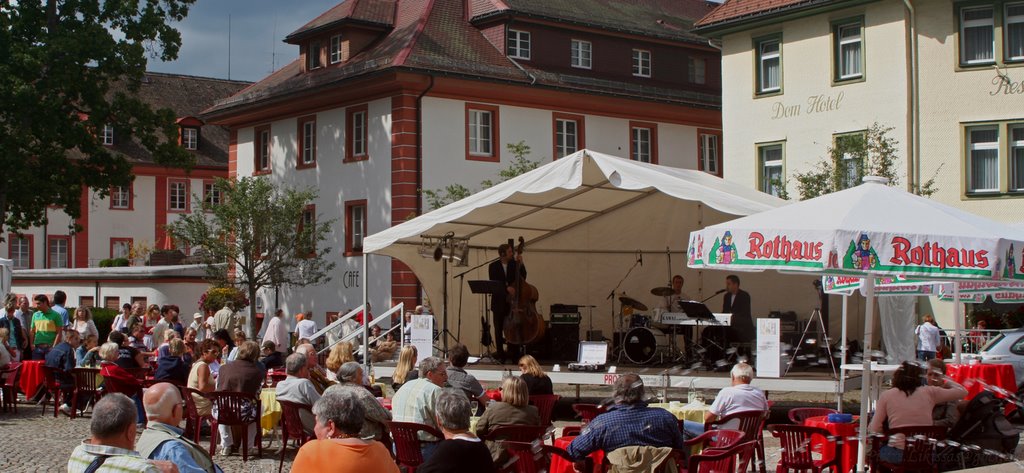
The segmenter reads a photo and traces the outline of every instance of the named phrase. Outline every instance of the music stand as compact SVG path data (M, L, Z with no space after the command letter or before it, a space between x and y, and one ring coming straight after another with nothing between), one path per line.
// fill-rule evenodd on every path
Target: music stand
M697 301L678 301L677 304L681 309L689 318L707 321L715 319L713 314L705 304Z
M488 280L468 280L472 294L481 294L485 296L485 312L487 320L490 321L491 315L489 300L487 300L487 296L494 297L503 297L507 291L507 286L504 281ZM493 363L494 359L490 347L494 343L494 339L488 335L488 339L492 342L485 345L485 351L480 355L481 360L488 357ZM493 327L493 323L487 324Z

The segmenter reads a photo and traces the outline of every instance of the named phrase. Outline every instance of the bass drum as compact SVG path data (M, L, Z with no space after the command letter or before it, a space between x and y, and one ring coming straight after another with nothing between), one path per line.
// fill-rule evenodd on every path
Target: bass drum
M652 362L660 351L669 349L669 340L667 335L660 330L654 328L640 327L631 329L625 336L624 351L627 359L636 364L646 364Z

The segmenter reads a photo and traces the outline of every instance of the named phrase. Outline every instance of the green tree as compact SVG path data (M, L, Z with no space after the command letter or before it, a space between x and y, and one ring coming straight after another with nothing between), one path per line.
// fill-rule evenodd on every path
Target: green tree
M169 109L154 110L135 96L150 56L165 61L176 59L181 41L180 33L169 24L184 19L195 0L31 0L0 3L0 102L0 212L0 236L8 229L19 230L44 223L47 205L59 205L73 218L79 217L83 185L105 196L113 186L130 184L132 177L129 161L102 145L103 126L112 126L120 140L135 138L160 165L189 168L195 159L177 144L176 115Z
M872 123L864 133L853 133L837 137L832 146L827 149L826 156L813 165L811 170L793 175L802 201L858 185L860 177L868 175L880 176L888 179L891 187L899 184L898 141L889 135L894 128ZM935 181L935 175L921 186L920 195L929 196L936 192Z
M497 181L489 179L481 181L481 190L489 188L495 185L535 169L539 166L540 162L527 159L532 149L522 140L516 143L509 143L505 146L512 157L510 166L499 171L499 177ZM424 196L431 210L439 208L469 196L475 192L461 184L455 183L441 189L431 190L423 190Z
M204 252L208 278L221 286L232 285L246 288L249 301L254 301L258 291L265 287L318 285L328 282L335 264L324 260L331 248L324 244L334 220L324 221L317 216L311 220L304 219L306 206L317 197L317 191L312 188L301 190L276 188L267 178L255 177L231 181L220 179L214 184L223 197L221 205L203 204L203 211L185 215L168 227L168 232L176 241L195 248L201 248ZM250 302L248 321L254 331L255 304Z

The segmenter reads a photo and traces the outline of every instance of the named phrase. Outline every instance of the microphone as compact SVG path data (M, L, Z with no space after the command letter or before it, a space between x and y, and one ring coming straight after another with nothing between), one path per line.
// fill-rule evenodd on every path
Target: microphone
M637 250L638 256L638 260L640 265L643 266L642 250Z
M721 294L727 292L727 289L721 289L717 291L716 290L715 295Z

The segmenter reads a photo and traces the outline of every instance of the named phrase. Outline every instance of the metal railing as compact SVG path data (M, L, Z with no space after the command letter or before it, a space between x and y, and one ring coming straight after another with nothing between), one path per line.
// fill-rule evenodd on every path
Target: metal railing
M361 342L364 369L368 369L371 363L371 357L367 348L369 345L368 340L373 344L396 329L400 329L400 334L404 334L405 322L404 316L399 317L400 323L383 332L377 337L370 337L369 332L371 327L379 325L385 320L390 320L391 315L397 312L402 316L404 312L404 303L399 303L387 311L367 321L364 316L364 324L361 326L362 330L357 330L338 338L335 342L325 346L318 354L329 352L336 344L353 340L359 338ZM311 341L341 327L343 323L353 318L363 310L363 306L359 306L312 335ZM401 335L395 339L399 341L399 350L404 342Z

